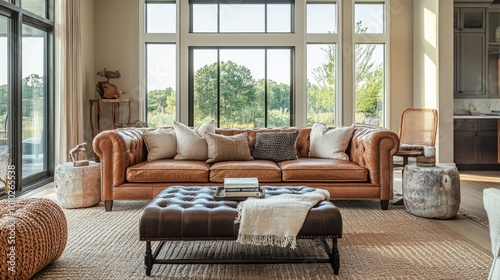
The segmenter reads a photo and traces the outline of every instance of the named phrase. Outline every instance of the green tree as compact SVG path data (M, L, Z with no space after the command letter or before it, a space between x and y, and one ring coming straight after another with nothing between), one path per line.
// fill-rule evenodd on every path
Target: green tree
M22 133L23 139L30 138L40 138L42 135L42 131L44 127L44 78L37 74L31 74L22 79Z
M172 126L172 122L175 118L176 98L175 90L170 87L163 90L153 90L148 92L148 99L147 103L148 107L148 125L153 127L164 126Z
M384 73L383 66L379 61L381 60L374 59L375 44L355 44L355 110L361 114L361 117L375 117L382 118L382 104ZM313 75L314 83L308 81L308 94L307 103L308 117L307 122L310 126L315 122L321 122L327 124L333 124L334 120L336 77L335 73L336 63L336 50L334 45L330 45L323 49L327 61L313 70ZM367 29L361 27L361 22L356 22L356 33L365 33Z
M355 49L355 110L361 113L363 117L377 117L382 120L382 104L384 72L382 62L378 59L374 59L374 52L376 49L376 44L356 44ZM357 33L366 33L367 28L361 28L361 21L356 23L356 27ZM359 118L357 121L361 121Z
M307 111L308 113L307 125L311 125L315 122L320 122L329 125L333 125L334 123L336 78L336 49L335 45L328 45L327 47L322 49L326 58L326 63L312 70L312 72L315 83L308 82Z
M255 119L259 117L263 117L263 112L262 108L263 100L258 97L256 83L253 78L250 71L247 67L238 65L230 60L226 62L221 62L218 67L217 63L206 65L195 72L194 77L194 105L195 125L199 125L208 119L216 119L217 113L217 71L220 70L220 99L219 103L220 109L220 127L243 127L254 126Z

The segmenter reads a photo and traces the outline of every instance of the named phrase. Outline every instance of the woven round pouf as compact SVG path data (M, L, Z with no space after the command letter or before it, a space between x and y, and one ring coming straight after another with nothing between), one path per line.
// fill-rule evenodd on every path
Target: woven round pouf
M54 202L48 199L40 198L32 198L28 199L4 200L0 201L0 253L2 262L0 264L0 279L29 279L39 271L59 258L65 249L67 240L67 223L66 218L61 208Z

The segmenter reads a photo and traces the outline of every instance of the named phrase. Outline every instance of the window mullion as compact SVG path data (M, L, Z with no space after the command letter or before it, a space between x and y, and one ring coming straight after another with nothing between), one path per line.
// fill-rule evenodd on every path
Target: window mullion
M361 34L358 33L354 34L354 42L357 43L380 43L385 44L387 41L387 35L385 34Z

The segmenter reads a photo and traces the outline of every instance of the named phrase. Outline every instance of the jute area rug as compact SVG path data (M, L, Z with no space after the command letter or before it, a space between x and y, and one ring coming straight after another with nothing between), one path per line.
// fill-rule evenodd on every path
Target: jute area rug
M339 247L341 263L340 275L335 276L330 265L313 263L256 265L154 265L151 278L146 276L143 267L144 242L139 241L138 224L141 211L148 201L137 201L133 202L116 202L112 212L104 212L103 206L82 209L64 210L68 221L68 243L63 255L55 262L36 275L33 279L253 279L257 280L268 279L430 279L486 279L492 262L492 256L471 245L439 224L430 220L413 216L405 211L404 206L391 206L389 211L381 211L377 201L338 201L334 203L340 208L343 218L343 238L339 239ZM242 245L232 241L178 242L167 243L163 249L164 255L191 258L242 258L246 256L257 258L284 256L285 257L325 257L321 245L318 241L300 240L297 250L260 246Z

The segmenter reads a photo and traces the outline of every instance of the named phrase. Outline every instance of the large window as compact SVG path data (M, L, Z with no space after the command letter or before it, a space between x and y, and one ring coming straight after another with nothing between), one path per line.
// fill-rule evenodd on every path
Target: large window
M144 67L146 96L145 95L146 110L145 115L147 123L151 127L172 126L173 122L176 118L177 102L177 52L176 48L177 40L176 36L177 30L177 11L175 1L170 1L145 1L145 26L143 35L144 39L144 51L145 63Z
M198 125L210 119L216 120L218 127L232 127L237 128L291 126L293 113L292 106L293 47L283 41L281 47L271 46L263 38L272 38L272 33L281 33L290 34L294 31L293 24L293 1L282 0L240 1L233 3L225 1L190 0L190 33L198 39L200 47L192 47L189 55L190 71L189 90L190 94L189 111L189 124ZM258 34L261 38L259 46L244 46L239 39ZM213 40L220 41L218 47L204 47ZM205 35L208 40L204 40L199 34ZM231 33L232 38L226 36Z
M193 78L190 84L194 126L212 119L216 120L218 127L247 128L273 126L290 126L291 108L290 100L291 86L290 80L291 74L291 49L270 49L266 48L238 49L225 48L221 49L200 49L194 48L192 52L192 68Z
M362 122L378 126L383 126L384 116L385 79L386 43L387 39L386 32L386 21L385 8L385 3L355 2L355 20L354 24L355 32L355 49L354 53L355 83L355 122Z
M0 62L0 116L0 151L8 149L12 162L16 168L16 187L23 190L42 185L52 180L53 164L53 122L54 99L53 90L53 28L54 4L52 0L24 0L22 1L10 1L21 6L13 9L0 0ZM0 183L0 188L5 187Z
M330 126L349 125L355 122L363 122L383 126L386 118L385 101L387 97L388 46L388 0L313 0L307 1L285 0L253 0L249 1L197 0L176 1L170 0L141 0L144 4L144 27L141 42L144 46L144 101L141 105L150 126L169 126L174 118L193 127L209 120L214 119L219 127L310 126L317 122ZM347 25L354 27L345 34ZM353 12L341 14L345 9Z
M45 145L47 137L45 132L47 129L47 96L46 92L47 86L47 67L46 63L47 43L47 32L42 31L33 27L23 25L22 54L22 124L22 163L23 177L25 177L47 170L46 151Z
M147 78L146 89L147 87L147 119L148 125L152 127L171 126L176 115L176 63L176 53L175 44L158 44L148 43L146 46Z
M311 126L316 122L328 125L336 125L336 98L336 94L339 83L337 67L339 67L337 49L338 42L339 38L337 32L337 6L336 2L325 2L319 3L313 2L307 4L307 25L306 27L308 36L307 57L307 125Z
M10 93L9 68L9 43L10 35L9 33L10 19L0 15L0 61L4 62L6 63L0 63L0 153L8 151L9 143L8 142L10 133L8 120L10 113ZM0 177L4 179L5 171L0 170ZM0 190L4 187L1 181L0 183Z
M201 33L205 32L210 33L288 33L292 32L292 11L292 1L246 1L233 1L222 1L190 0L192 13L191 22L191 32L197 33Z

